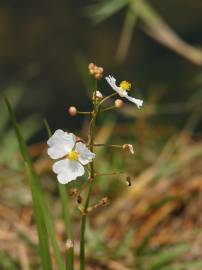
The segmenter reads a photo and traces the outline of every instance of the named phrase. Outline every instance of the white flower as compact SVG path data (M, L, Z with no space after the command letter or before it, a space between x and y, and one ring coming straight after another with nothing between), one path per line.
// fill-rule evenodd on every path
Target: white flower
M143 104L143 100L137 99L132 97L128 95L127 91L129 91L131 87L131 85L130 83L126 81L122 81L118 87L116 84L116 80L113 76L109 75L110 76L106 77L105 78L112 88L122 97L124 97L130 101L136 104L139 109Z
M57 174L57 179L61 184L65 184L71 181L76 179L77 177L81 176L85 173L84 166L90 162L95 158L95 154L90 151L86 146L86 145L81 142L76 142L76 138L74 134L65 132L62 130L58 129L49 139L47 143L49 147L48 148L48 155L53 159L62 159L54 163L53 167L53 171Z
M103 97L102 93L101 92L97 90L95 94L94 92L93 99L95 99L95 97L97 101L101 100Z
M96 91L96 98L98 99L102 99L103 97L102 93L100 91Z

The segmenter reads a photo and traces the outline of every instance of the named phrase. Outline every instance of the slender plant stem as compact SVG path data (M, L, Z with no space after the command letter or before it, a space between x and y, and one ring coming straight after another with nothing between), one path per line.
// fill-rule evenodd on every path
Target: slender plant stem
M92 112L87 112L77 111L77 115L78 114L90 115L91 113Z
M110 147L119 148L123 148L123 145L116 145L102 144L94 144L95 147L103 147L101 146Z
M73 270L74 268L74 254L73 239L73 235L71 223L70 217L69 204L69 196L65 188L65 186L59 183L58 182L58 186L61 200L63 211L64 220L66 229L66 232L68 240L72 242L72 247L67 247L66 256L66 270Z
M90 182L88 191L86 199L84 206L84 209L81 220L80 242L80 270L85 270L85 232L86 228L87 210L89 205L90 197L92 192L93 184L95 176L94 167L94 163L93 160L90 164ZM89 139L89 144L91 152L93 152L94 144L94 135L96 122L97 110L97 104L95 98L93 101L93 111L91 120L90 124ZM95 94L97 89L97 82L95 78L94 83L94 85L92 97L96 95Z
M96 173L95 175L96 177L105 176L110 176L123 174L123 172L115 172L111 173Z
M117 93L114 93L110 94L111 95L104 97L106 98L103 98L99 104L100 105L112 97L117 95Z
M103 112L115 109L117 109L117 107L113 106L109 106L111 107L108 107L104 109L103 109L99 112Z

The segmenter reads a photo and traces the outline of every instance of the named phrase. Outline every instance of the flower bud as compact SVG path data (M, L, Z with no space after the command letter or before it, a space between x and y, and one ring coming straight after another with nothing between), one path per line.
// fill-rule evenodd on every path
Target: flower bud
M98 67L98 71L101 75L103 73L104 69L102 67Z
M102 93L99 91L95 91L97 92L93 95L93 99L97 99L95 100L98 101L102 99L103 97Z
M114 106L117 108L121 108L123 105L123 101L120 99L116 99L114 103Z
M129 144L125 144L122 146L123 150L124 150L131 153L131 154L135 154L134 153L133 145Z
M97 79L101 79L103 75L104 69L101 67L96 66L94 63L90 63L88 66L89 74L93 76Z
M70 108L69 106L68 112L70 116L75 116L77 114L77 110L76 107L72 106Z
M90 63L88 66L89 71L90 70L93 70L95 66L95 64L94 63Z
M102 78L102 74L98 73L96 73L95 76L95 78L99 80L100 79Z
M94 68L95 73L99 73L99 68L100 67L96 66Z
M95 69L89 69L89 74L92 75L95 73L94 70Z

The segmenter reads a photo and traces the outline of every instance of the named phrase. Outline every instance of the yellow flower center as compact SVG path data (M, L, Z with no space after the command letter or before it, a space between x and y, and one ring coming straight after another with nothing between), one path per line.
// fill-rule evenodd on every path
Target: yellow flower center
M70 151L67 157L68 159L76 161L77 160L78 160L79 155L77 151Z
M126 81L122 81L119 85L120 88L125 91L130 91L131 89L131 83Z

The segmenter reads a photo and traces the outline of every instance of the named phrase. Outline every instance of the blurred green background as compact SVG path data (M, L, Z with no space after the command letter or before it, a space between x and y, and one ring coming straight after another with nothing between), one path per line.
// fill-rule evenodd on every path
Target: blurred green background
M174 102L183 102L187 100L201 88L202 82L201 65L202 67L201 52L196 57L191 49L184 52L186 57L178 54L185 49L169 36L167 26L186 42L199 48L202 43L202 4L200 0L157 1L153 0L148 2L152 10L141 10L137 12L135 4L143 1L67 1L63 0L37 1L0 1L0 78L1 92L11 84L20 84L24 91L18 110L19 117L37 112L49 119L52 128L63 127L67 124L66 110L69 105L74 104L83 110L87 108L89 103L81 75L81 70L85 64L93 61L105 68L105 74L112 74L120 80L127 79L137 87L136 94L144 97L145 104L152 102L148 99L158 95L158 104ZM160 32L167 36L165 44L161 44L153 37ZM166 27L155 23L155 16L160 18L160 23L167 23ZM68 119L68 127L74 127L75 119ZM103 82L101 87L106 94L107 84ZM79 118L76 123L82 123L83 119ZM173 48L169 49L169 42ZM38 140L44 135L40 134ZM157 33L152 33L154 28ZM198 58L198 63L193 59ZM160 42L164 42L162 36Z

